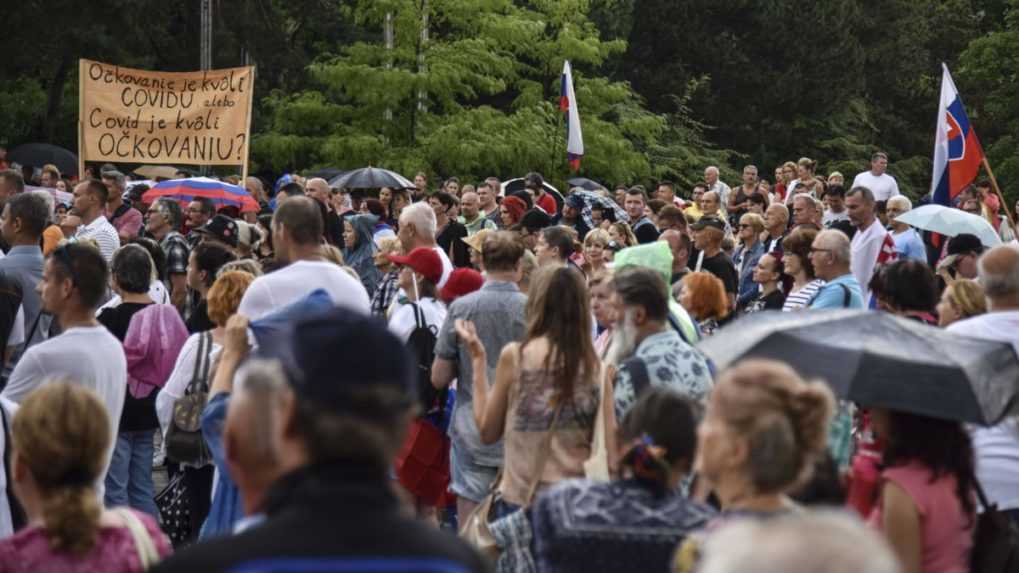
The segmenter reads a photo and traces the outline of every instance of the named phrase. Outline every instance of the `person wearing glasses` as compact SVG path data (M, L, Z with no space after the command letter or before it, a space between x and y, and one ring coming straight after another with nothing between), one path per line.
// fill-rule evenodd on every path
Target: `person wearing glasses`
M759 260L765 253L765 245L759 240L765 229L764 219L759 215L751 213L746 213L739 218L738 235L741 242L734 255L733 260L738 272L739 280L737 299L737 308L745 308L747 304L755 298L759 292L758 285L753 279L754 270Z
M861 286L850 270L851 245L847 236L839 230L825 230L817 234L811 246L809 257L817 277L828 281L820 289L808 305L808 309L839 308L848 308L863 309L864 305Z

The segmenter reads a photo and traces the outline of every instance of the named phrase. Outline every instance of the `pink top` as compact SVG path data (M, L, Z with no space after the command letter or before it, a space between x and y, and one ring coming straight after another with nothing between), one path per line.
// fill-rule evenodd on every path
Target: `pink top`
M75 558L51 550L45 531L39 526L31 526L0 542L0 573L38 573L56 571L70 573L141 573L140 557L130 531L125 527L104 527L99 530L99 539L92 551L83 557ZM147 514L134 511L146 528L162 558L169 556L172 552L170 544L152 517Z
M918 462L883 470L882 478L896 484L906 491L916 506L921 521L922 539L921 564L923 573L967 573L969 569L969 556L972 545L973 529L976 517L967 516L958 498L956 490L956 480L954 476L943 476L931 483L931 471ZM871 514L870 524L879 529L883 526L882 509L880 502Z

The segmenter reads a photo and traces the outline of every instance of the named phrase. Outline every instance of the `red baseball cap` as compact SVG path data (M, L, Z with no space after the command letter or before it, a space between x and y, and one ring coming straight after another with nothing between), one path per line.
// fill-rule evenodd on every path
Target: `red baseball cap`
M388 259L395 264L409 267L416 272L420 274L433 283L438 283L442 276L443 270L442 260L439 255L433 248L427 247L418 247L405 256L393 255L387 255Z
M482 287L484 280L483 276L474 269L464 268L458 268L451 273L445 285L440 292L440 299L447 304L460 297L478 290Z

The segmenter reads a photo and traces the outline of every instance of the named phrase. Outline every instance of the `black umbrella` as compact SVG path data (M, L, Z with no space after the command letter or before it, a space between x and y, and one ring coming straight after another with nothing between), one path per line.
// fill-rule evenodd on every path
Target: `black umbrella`
M413 188L414 184L398 173L384 169L371 167L356 169L334 178L329 181L330 186L334 188L351 189L369 189L385 187L405 189Z
M577 178L572 178L567 181L571 188L574 187L578 187L590 191L594 191L606 189L607 188L595 181L588 179L589 178L575 177Z
M721 368L745 358L771 358L787 363L805 377L823 378L838 396L866 406L881 407L934 417L992 426L1015 408L1019 389L1019 358L1010 344L960 336L916 321L881 312L862 310L815 310L795 312L760 312L740 319L698 344L699 348Z
M514 178L506 181L502 183L502 194L504 196L517 191L523 191L525 188L524 178ZM557 212L561 213L564 202L564 197L558 190L547 182L543 182L543 187L546 192L550 194L557 204Z
M7 160L27 166L41 167L47 164L53 164L65 175L78 175L78 156L74 153L59 146L42 143L31 143L19 146L8 153Z

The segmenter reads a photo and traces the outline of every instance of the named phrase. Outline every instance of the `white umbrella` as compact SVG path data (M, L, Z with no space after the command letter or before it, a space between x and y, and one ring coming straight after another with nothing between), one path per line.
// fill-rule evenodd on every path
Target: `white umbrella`
M972 234L979 238L983 245L991 247L1001 244L1001 239L991 224L984 218L958 209L935 204L929 204L910 210L894 220L917 228L938 233L952 237L962 234Z

